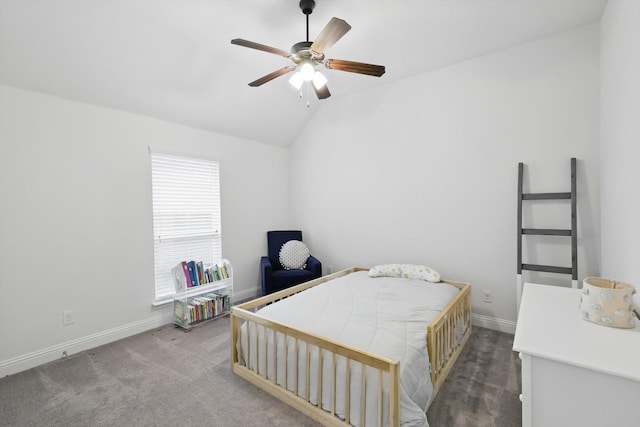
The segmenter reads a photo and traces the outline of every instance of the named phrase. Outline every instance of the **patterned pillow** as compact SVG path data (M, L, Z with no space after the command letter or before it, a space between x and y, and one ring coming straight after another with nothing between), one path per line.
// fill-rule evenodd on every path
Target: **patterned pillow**
M369 277L400 277L401 273L401 268L400 264L387 264L383 265L379 265L374 267L370 269L368 273Z
M440 282L440 276L438 272L426 266L421 265L405 264L401 264L401 271L402 269L401 277L406 278L413 279L417 279L424 280L432 282Z
M310 254L308 247L302 241L294 240L290 240L282 245L279 254L279 260L284 269L304 269L306 266L306 262Z

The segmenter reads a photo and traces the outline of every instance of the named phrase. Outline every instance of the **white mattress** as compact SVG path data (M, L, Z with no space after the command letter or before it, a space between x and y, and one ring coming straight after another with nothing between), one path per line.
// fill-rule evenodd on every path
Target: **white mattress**
M426 327L459 292L457 288L445 283L433 283L420 280L382 277L369 278L367 271L359 271L325 283L263 308L257 312L263 317L352 346L389 359L400 361L400 421L403 426L428 426L426 411L432 392L426 340ZM377 425L377 373L367 371L366 425ZM330 410L331 358L323 354L323 408ZM310 399L312 403L317 404L317 348L312 347ZM287 346L288 350L287 389L296 390L292 364L295 360L293 340L289 339ZM351 396L351 424L361 426L359 396ZM298 363L300 373L298 395L304 395L305 351L300 351ZM282 357L284 338L278 334L278 383L282 384L284 380ZM338 384L336 388L338 394L336 413L343 418L345 413L343 399L345 384ZM360 382L360 365L352 362L352 390L358 390ZM243 325L242 353L244 360L246 353L246 332ZM267 345L267 354L272 354L273 339L270 333ZM273 379L272 363L268 362L267 378ZM344 370L345 361L338 359L337 370ZM255 350L250 356L250 367L255 367ZM259 373L264 374L263 360L259 359ZM388 388L388 378L384 378L384 390ZM383 418L388 425L388 415L385 411ZM260 330L259 341L265 338Z

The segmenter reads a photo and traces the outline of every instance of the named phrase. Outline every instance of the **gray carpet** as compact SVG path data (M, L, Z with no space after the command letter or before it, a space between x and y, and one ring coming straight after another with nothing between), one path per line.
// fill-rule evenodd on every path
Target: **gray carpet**
M0 426L316 426L320 425L229 372L229 319L223 318L203 325L187 333L170 325L78 354L0 379ZM520 426L519 377L519 361L511 350L512 336L476 327L470 340L450 376L428 412L431 427L480 426Z
M513 345L513 335L482 328L474 327L470 338L454 367L427 413L431 427L467 426L480 427L514 427L522 425L522 414L519 396L521 388L520 361L516 353L511 350Z

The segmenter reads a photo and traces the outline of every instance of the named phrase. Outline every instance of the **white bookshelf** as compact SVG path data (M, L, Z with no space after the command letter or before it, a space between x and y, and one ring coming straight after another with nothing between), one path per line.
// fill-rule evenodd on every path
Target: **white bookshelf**
M195 286L187 287L176 291L173 297L174 324L186 330L189 330L198 325L218 318L229 314L233 298L233 270L230 262L223 260L220 265L224 264L228 277Z

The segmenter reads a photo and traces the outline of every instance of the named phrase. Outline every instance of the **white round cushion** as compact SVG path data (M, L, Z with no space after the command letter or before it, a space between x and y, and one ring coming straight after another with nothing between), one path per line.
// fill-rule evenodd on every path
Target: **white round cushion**
M309 249L304 242L296 240L290 240L281 247L279 254L279 258L280 262L285 269L301 269L306 267L306 262L310 254Z

